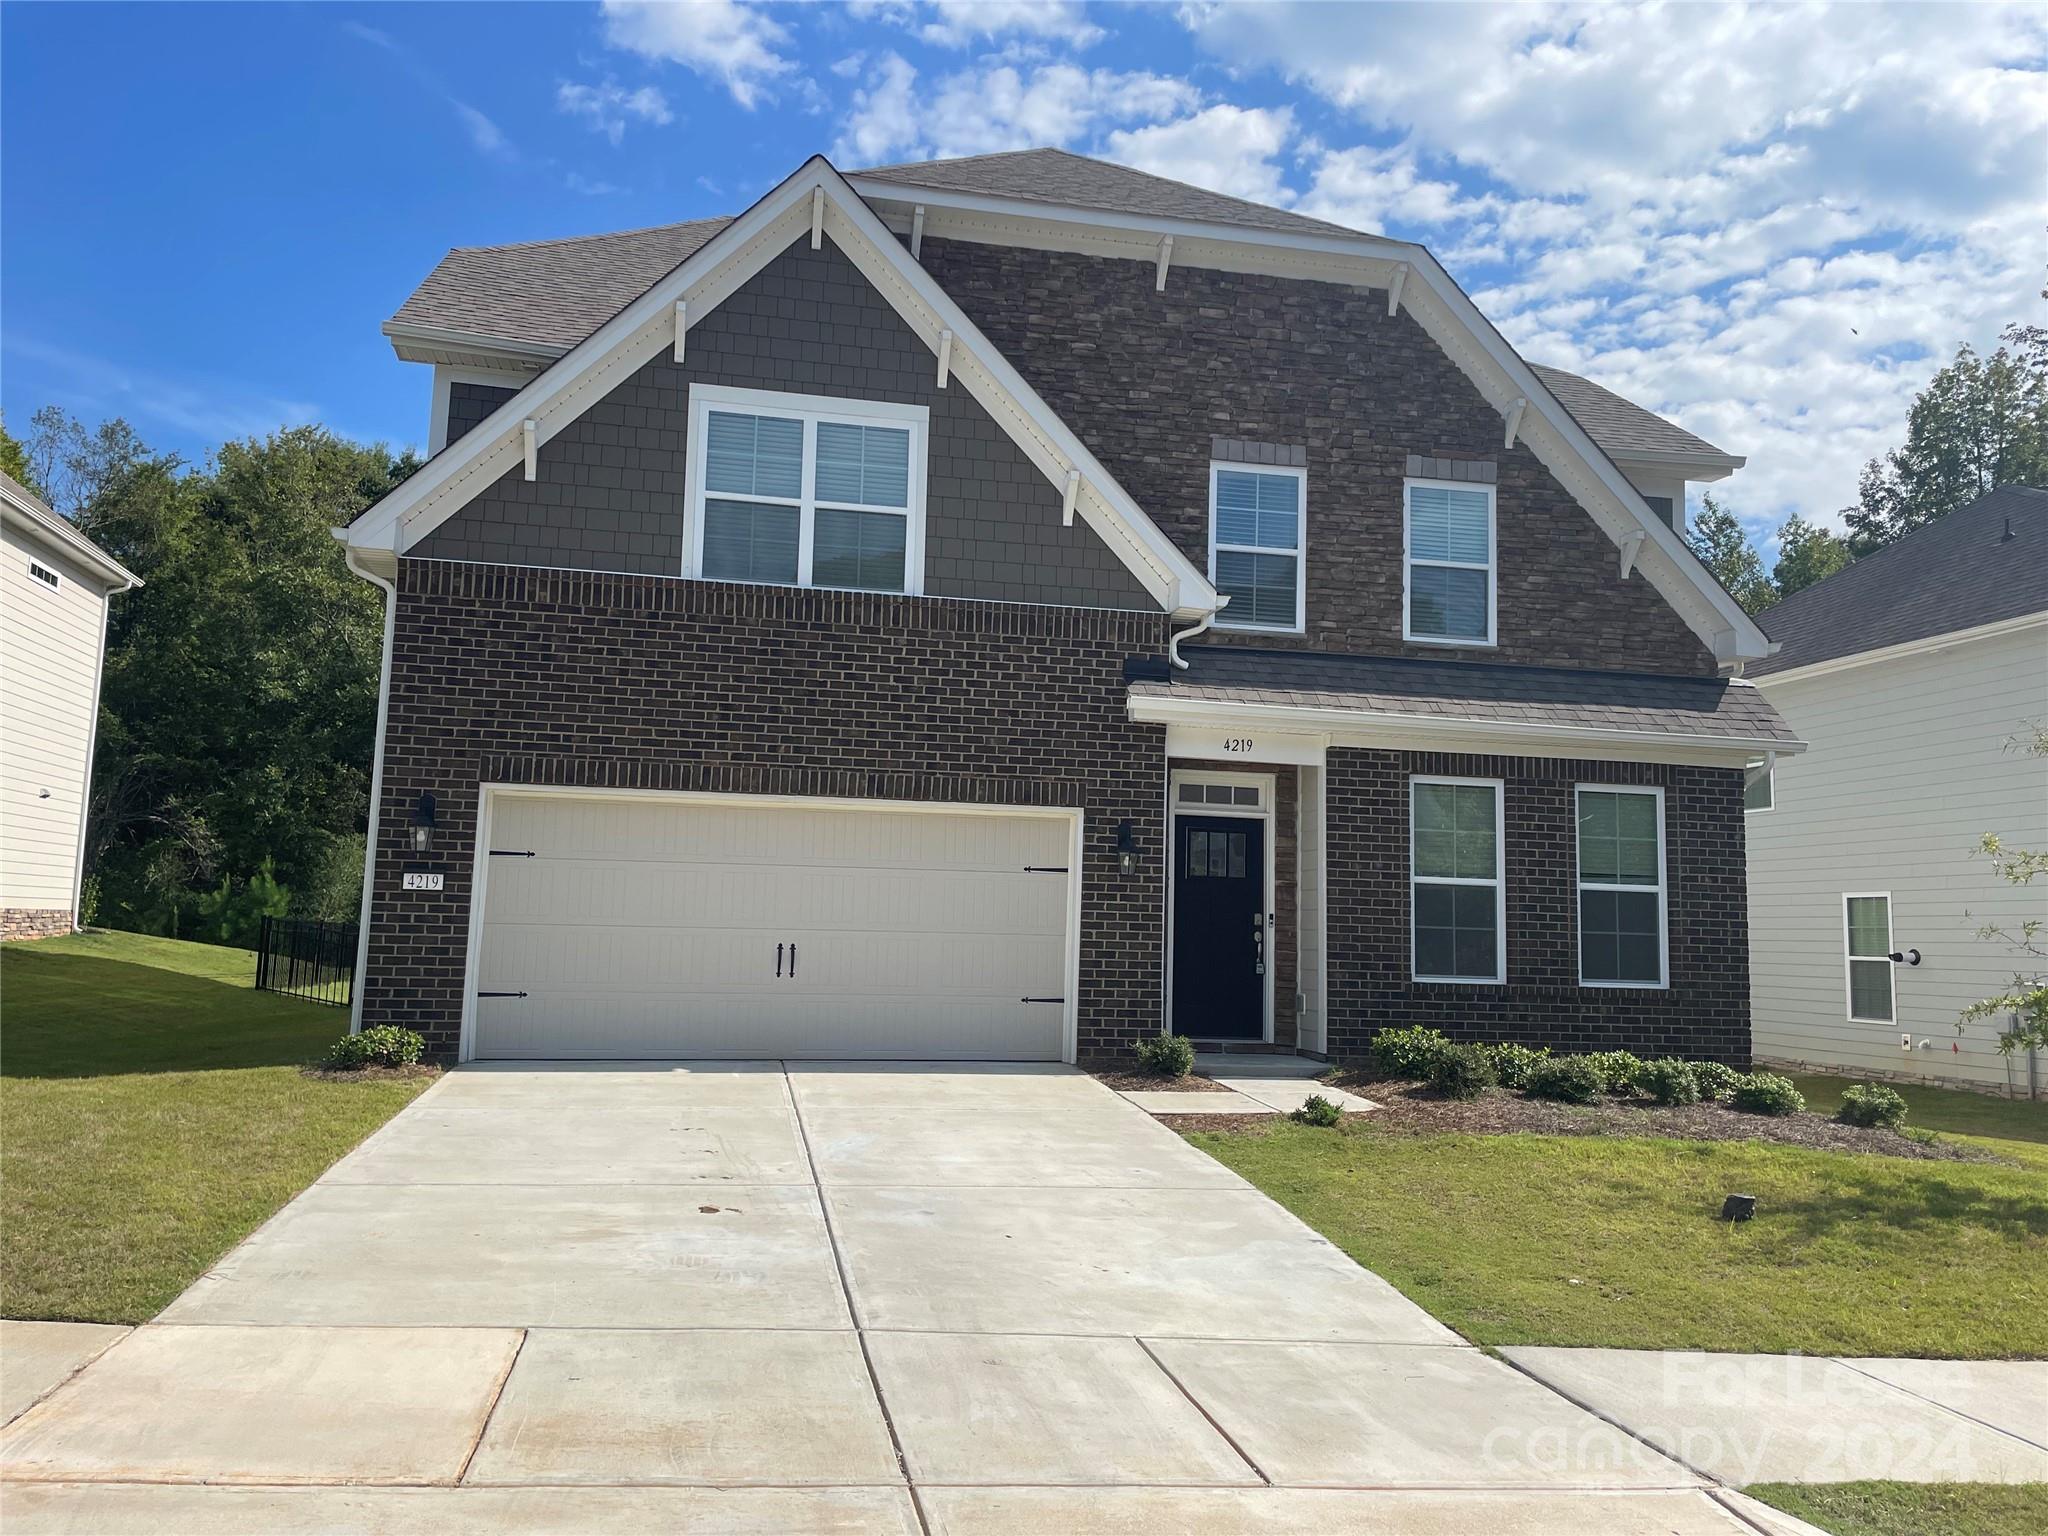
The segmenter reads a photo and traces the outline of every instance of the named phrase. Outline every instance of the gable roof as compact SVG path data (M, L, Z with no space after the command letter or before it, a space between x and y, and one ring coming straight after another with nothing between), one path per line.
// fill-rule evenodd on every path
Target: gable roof
M895 183L906 187L961 192L1112 212L1144 214L1279 232L1301 232L1354 238L1360 231L1063 150L1045 148L903 164L849 172L850 176Z
M1724 460L1733 468L1747 461L1732 455L1668 420L1586 378L1557 368L1533 363L1529 366L1594 440L1612 456L1624 460L1645 455Z
M123 591L142 586L144 582L101 549L37 495L6 474L0 472L0 501L13 520L39 534L69 557L93 572L110 591Z
M2013 486L1996 489L1941 519L1916 530L1767 610L1758 617L1780 648L1776 655L1746 668L1749 675L1759 677L1997 623L2048 614L2048 490Z
M386 335L440 331L565 353L703 246L733 220L724 216L612 234L450 250L383 328Z
M1219 606L1215 589L949 297L824 158L815 155L745 213L727 223L684 260L354 521L343 533L350 547L391 562L549 440L666 346L684 356L688 330L806 231L814 248L829 237L935 355L946 358L943 379L967 389L1066 499L1070 515L1080 515L1169 614L1206 614Z
M1507 446L1520 442L1532 450L1618 548L1621 574L1640 573L1724 663L1768 655L1771 641L1705 569L1677 532L1654 514L1607 449L1567 408L1423 246L1351 231L1056 150L841 175L818 156L834 190L860 202L861 222L888 251L889 265L958 316L959 310L902 249L904 232L916 243L913 209L929 207L933 232L971 231L965 238L1006 239L1159 262L1162 283L1172 262L1387 289L1389 312L1409 312L1508 423ZM503 365L504 356L570 361L558 344L409 330L386 325L402 355L425 360ZM1005 362L1002 366L1044 413L1038 420L1071 444L1036 457L1046 474L1087 452ZM1166 540L1119 487L1114 488L1140 544ZM1214 591L1176 551L1168 562L1185 591ZM1048 201L1055 186L1112 206ZM938 184L951 176L1009 190L958 190ZM716 232L684 265L717 247L744 216ZM447 449L393 496L435 475ZM578 242L545 242L550 260L569 256ZM521 305L514 302L498 309L515 324ZM497 260L517 265L523 258L503 253Z

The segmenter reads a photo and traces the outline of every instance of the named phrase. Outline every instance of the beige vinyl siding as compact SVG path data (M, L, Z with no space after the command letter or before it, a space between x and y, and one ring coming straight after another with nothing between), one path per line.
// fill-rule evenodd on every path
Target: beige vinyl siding
M2025 1057L2010 1063L1995 1050L1996 1027L1988 1020L1957 1029L1961 1009L2007 984L2020 959L1975 931L1990 921L2012 927L2048 911L2048 891L2000 883L1976 848L1983 833L1995 831L2013 847L2048 848L2048 762L2008 745L2048 712L2048 626L1785 683L1759 680L1809 752L1778 762L1774 809L1747 815L1754 1051L1757 1056L1837 1068L1955 1079L1986 1085L2027 1082ZM1843 895L1890 892L1894 950L1920 949L1922 965L1893 967L1895 1020L1887 1024L1848 1020ZM1901 1034L1911 1033L1915 1049L1901 1049Z
M92 736L106 596L97 577L12 523L4 526L4 561L0 561L0 907L69 911L74 898L85 775ZM63 587L54 593L29 575L30 559L60 574Z

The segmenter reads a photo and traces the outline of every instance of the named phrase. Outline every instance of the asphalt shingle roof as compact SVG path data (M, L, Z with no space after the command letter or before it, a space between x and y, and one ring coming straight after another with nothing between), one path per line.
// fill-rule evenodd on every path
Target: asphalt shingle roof
M847 174L919 187L1162 218L1182 219L1271 231L1357 238L1356 230L1059 149L1033 149L887 166Z
M1423 716L1754 741L1797 740L1759 689L1739 680L1432 660L1205 646L1182 650L1191 666L1168 682L1132 682L1131 694L1289 707L1333 708Z
M1759 624L1782 647L1776 656L1748 665L1748 675L1757 676L2048 611L2048 490L2013 486L1996 489L1935 523L1924 526L1758 615Z
M1586 432L1609 456L1626 458L1633 452L1646 452L1733 457L1711 443L1588 379L1561 369L1532 363L1532 370Z
M393 316L393 323L451 330L485 337L567 350L585 338L715 236L731 219L718 217L613 234L451 250Z

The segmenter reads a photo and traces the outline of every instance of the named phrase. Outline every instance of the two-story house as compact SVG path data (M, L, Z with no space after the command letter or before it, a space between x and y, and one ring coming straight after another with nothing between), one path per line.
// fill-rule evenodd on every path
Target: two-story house
M1723 477L1740 461L1586 381L1525 363L1424 249L1063 153L1040 150L847 174L814 157L738 218L449 254L384 328L402 357L434 368L432 460L345 532L351 565L390 592L358 1020L420 1028L438 1050L468 1057L844 1057L1077 1059L1161 1032L1349 1057L1387 1023L1432 1022L1456 1035L1749 1059L1743 767L1798 747L1757 688L1726 674L1770 645L1678 537L1685 482Z

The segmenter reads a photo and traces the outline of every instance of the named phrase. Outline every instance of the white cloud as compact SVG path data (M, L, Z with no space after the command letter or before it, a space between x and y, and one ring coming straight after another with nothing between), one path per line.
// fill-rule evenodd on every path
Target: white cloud
M1832 513L1852 500L1861 461L1901 439L1910 397L1961 343L1988 344L2004 324L2033 314L2040 277L2040 148L2048 133L2048 16L2020 7L1567 5L1185 6L1179 14L1201 46L1240 73L1269 66L1393 143L1315 150L1301 212L1429 241L1475 284L1478 303L1528 356L1583 371L1751 460L1717 495L1757 519Z
M493 120L479 109L454 95L434 72L407 47L386 31L349 21L342 28L347 33L387 54L425 91L443 100L454 113L474 147L490 158L513 162L519 158L516 148Z
M1105 148L1105 156L1145 171L1239 197L1280 205L1294 201L1276 158L1294 137L1294 117L1290 108L1244 108L1220 103L1178 120L1109 134Z
M323 413L316 403L266 394L242 382L204 374L171 378L11 331L4 338L6 353L48 369L51 379L50 397L86 418L125 416L146 429L151 424L182 432L210 444L265 435L280 429L320 422Z
M1143 72L1089 70L1068 63L1024 69L1008 64L962 70L921 88L915 67L893 51L882 56L856 94L832 157L846 166L870 165L893 159L949 157L1080 142L1119 124L1159 122L1187 111L1199 102L1199 93L1186 82Z
M622 193L630 189L605 180L588 178L575 170L565 174L563 184L567 190L583 196L599 197Z
M635 119L656 125L667 125L674 119L665 95L656 86L644 85L630 91L608 78L599 84L562 81L558 85L556 101L558 112L588 119L593 130L603 133L615 147L622 143L628 120Z
M979 41L990 41L1013 36L1066 45L1079 49L1093 45L1107 34L1087 20L1082 6L1072 0L932 0L922 11L931 18L916 29L927 44L963 49Z
M795 63L780 50L791 40L788 30L762 10L735 0L603 0L608 43L651 59L677 63L721 81L739 105L751 109L768 95L771 84L794 71Z

